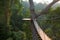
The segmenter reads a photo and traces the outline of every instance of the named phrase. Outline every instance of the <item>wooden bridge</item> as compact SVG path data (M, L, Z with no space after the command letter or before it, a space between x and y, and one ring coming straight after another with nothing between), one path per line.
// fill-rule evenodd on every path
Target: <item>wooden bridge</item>
M32 20L29 18L25 18L21 20L27 21L31 21L31 25L32 23L31 27L33 34L33 40L39 40L40 36L42 40L50 40L52 39L48 37L45 33L40 27L35 19L33 20Z
M37 15L35 12L33 1L34 0L29 0L30 6L30 8L31 18L25 18L21 20L27 21L31 21L31 26L30 27L33 35L33 39L31 40L52 40L51 37L50 39L48 35L47 37L47 35L41 28L38 24L36 20L38 16L45 14L46 14L52 5L59 1L60 0L53 0L53 2L52 2L44 9L40 12L41 13ZM40 38L42 39L39 39Z

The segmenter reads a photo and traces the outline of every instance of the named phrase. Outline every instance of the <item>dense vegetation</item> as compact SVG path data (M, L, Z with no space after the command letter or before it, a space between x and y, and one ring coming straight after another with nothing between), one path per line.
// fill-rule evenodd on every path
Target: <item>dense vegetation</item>
M31 40L32 38L32 36L30 28L27 26L31 26L29 24L31 23L27 21L22 21L22 18L25 17L29 17L29 14L27 14L28 13L30 12L27 10L28 11L27 13L26 11L26 16L23 15L24 11L22 11L23 9L23 7L21 3L21 0L5 0L7 1L3 0L0 0L0 5L1 3L0 10L0 40L26 40L30 39ZM28 30L28 31L27 32L27 30ZM29 35L30 35L30 36L29 37Z
M41 16L38 18L38 22L41 27L46 33L46 34L52 38L52 40L60 40L60 15L59 17L60 13L60 7L55 8L57 9L50 9L48 14Z
M22 18L26 17L30 17L30 15L29 4L26 2L21 1L23 0L0 0L0 40L32 40L32 33L30 27L30 22L28 21L23 21ZM57 8L53 10L52 8L50 9L48 14L44 15L39 17L38 20L37 20L42 29L46 32L48 36L49 36L54 40L59 40L60 36L60 7L57 7ZM39 3L40 4L35 4L36 14L38 9L38 11L42 10L46 5L47 4L43 4ZM27 8L27 6L28 6L28 7ZM41 6L41 7L40 8L40 6ZM43 5L43 8L42 7Z

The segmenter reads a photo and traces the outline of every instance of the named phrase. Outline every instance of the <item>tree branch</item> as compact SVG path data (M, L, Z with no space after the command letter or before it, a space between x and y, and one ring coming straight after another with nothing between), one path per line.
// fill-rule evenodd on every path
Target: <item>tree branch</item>
M52 2L44 9L36 16L36 18L40 16L41 15L47 14L47 13L53 4L54 4L60 0L53 0L53 2Z

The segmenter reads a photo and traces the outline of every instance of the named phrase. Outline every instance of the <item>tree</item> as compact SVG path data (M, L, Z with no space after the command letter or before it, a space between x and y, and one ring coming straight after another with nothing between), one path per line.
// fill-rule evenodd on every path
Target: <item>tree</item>
M1 4L0 2L1 6L0 9L1 7L0 11L1 9L1 14L0 23L1 31L0 29L1 33L0 36L1 34L0 39L1 40L6 40L9 36L8 32L9 30L9 25L10 13L10 4L11 0L0 0ZM4 3L3 4L3 2L4 2Z

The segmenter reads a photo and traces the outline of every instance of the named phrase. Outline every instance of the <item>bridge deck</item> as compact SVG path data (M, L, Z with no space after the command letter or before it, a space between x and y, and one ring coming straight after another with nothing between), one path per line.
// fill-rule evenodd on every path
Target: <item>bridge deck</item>
M48 37L42 29L41 29L36 20L33 20L35 27L38 33L42 40L50 40L52 39Z

